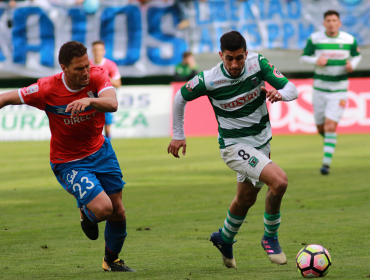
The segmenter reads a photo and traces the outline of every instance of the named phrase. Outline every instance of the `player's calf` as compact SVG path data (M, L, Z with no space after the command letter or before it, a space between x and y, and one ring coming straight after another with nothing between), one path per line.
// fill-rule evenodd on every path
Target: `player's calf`
M98 223L99 221L94 215L93 213L83 206L81 206L80 209L80 217L81 227L85 234L89 239L94 240L98 239L99 233ZM86 215L85 210L91 213L87 213L90 217L90 218ZM93 222L92 219L97 219Z

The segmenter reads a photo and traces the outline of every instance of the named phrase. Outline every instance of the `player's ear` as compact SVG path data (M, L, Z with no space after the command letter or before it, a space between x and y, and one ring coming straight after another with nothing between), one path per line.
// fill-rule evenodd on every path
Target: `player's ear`
M65 73L67 72L67 67L63 64L61 64L62 71Z
M220 58L223 60L222 51L219 51Z
M247 59L248 51L246 49L245 56L245 61Z

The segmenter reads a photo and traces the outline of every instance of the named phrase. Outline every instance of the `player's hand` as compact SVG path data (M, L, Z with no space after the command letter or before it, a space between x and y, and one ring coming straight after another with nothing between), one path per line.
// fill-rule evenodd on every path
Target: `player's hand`
M328 60L329 59L327 59L323 56L319 57L319 58L316 63L316 65L321 66L325 66L327 64Z
M168 153L170 153L176 158L180 158L180 156L178 154L179 151L182 146L182 152L183 156L185 156L186 150L186 139L180 140L176 140L172 139L167 149Z
M352 73L354 70L350 61L351 60L346 60L346 63L345 68L348 73Z
M90 98L81 98L83 99L76 100L68 104L66 109L65 112L71 112L71 117L72 119L75 115L78 117L80 112L84 112L85 108L89 106L91 102L90 103Z
M261 91L264 91L266 94L266 98L272 103L283 100L282 99L282 95L275 89L268 90L263 86L261 86Z

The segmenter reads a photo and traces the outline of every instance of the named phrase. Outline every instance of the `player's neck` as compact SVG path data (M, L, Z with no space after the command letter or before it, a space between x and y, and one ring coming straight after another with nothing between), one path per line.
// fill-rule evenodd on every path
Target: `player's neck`
M104 58L99 58L101 59L95 58L94 59L94 64L97 65L101 64L102 63Z
M337 37L339 33L339 31L333 32L329 32L327 31L325 32L328 37Z

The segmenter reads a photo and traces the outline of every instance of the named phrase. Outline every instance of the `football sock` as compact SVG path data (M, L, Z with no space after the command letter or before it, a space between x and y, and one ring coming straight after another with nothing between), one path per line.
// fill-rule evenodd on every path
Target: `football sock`
M278 235L278 229L280 225L281 221L281 215L279 211L279 213L274 215L270 215L265 212L264 215L264 221L265 231L265 235L269 237L273 237Z
M330 166L337 141L337 133L325 133L324 144L324 151L323 164L326 165Z
M105 234L105 258L108 262L112 262L118 259L118 254L120 253L127 235L126 228L126 220L125 218L121 221L114 221L108 220L106 221Z
M234 238L245 219L246 215L244 216L238 216L231 214L229 210L228 209L227 217L225 220L224 225L222 229L221 234L222 237L225 242L230 244L233 243Z
M101 222L101 220L100 220L94 215L92 211L90 211L84 204L83 208L86 215L91 221L97 223Z

